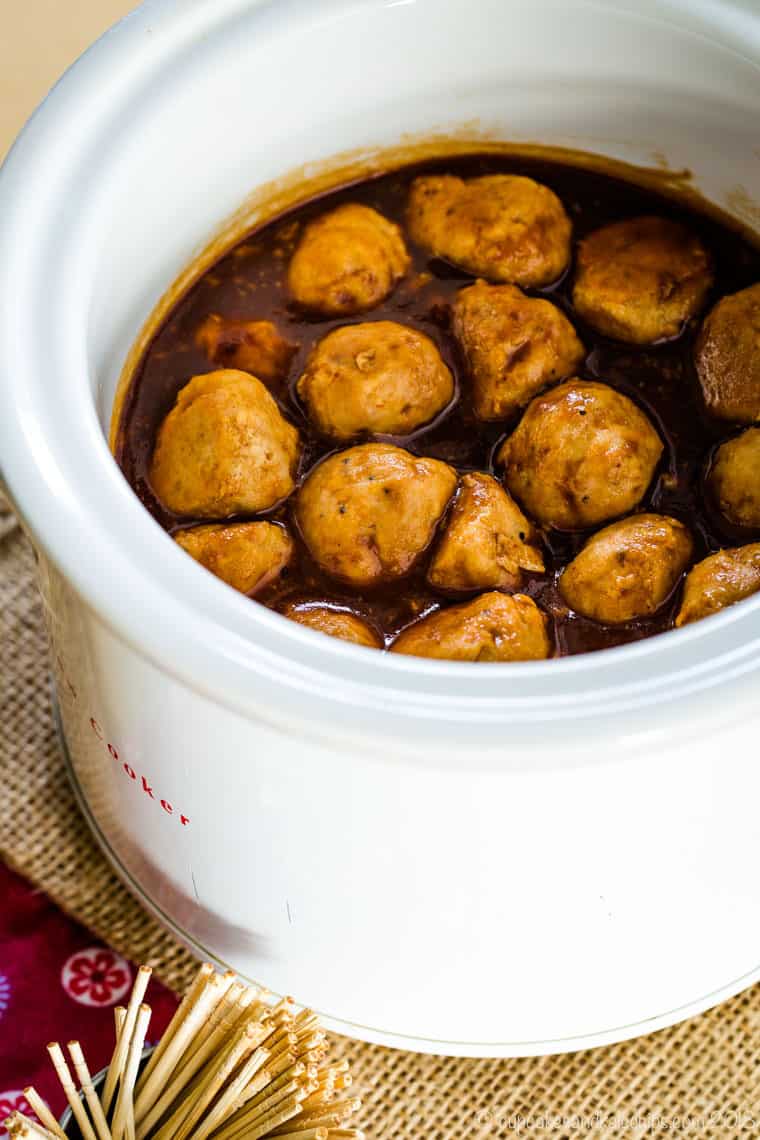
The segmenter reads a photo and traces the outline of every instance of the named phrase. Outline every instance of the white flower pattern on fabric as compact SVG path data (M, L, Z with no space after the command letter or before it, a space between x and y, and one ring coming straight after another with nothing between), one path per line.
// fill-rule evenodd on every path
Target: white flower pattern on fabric
M114 1006L128 992L131 982L131 968L127 960L109 949L102 947L91 947L79 951L69 957L62 968L61 981L64 990L76 1003L92 1007Z
M12 989L10 981L6 975L0 973L0 1020L9 1007Z
M0 1092L0 1140L6 1140L8 1134L1 1124L11 1113L18 1111L30 1117L35 1117L33 1112L25 1097L23 1090L15 1089Z

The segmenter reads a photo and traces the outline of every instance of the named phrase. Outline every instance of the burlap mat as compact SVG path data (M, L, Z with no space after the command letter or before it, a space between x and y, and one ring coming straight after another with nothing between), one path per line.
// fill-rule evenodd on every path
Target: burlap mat
M515 1061L477 1061L430 1058L337 1039L336 1050L351 1057L366 1105L363 1117L369 1136L382 1140L475 1140L497 1137L605 1138L680 1135L721 1140L760 1136L760 985L723 1006L678 1027L622 1045L567 1056ZM137 960L150 962L169 985L182 988L194 970L193 959L125 891L104 861L76 807L61 764L50 707L45 637L30 548L0 504L0 772L3 784L0 799L0 850L6 861L48 893L60 906L121 952Z

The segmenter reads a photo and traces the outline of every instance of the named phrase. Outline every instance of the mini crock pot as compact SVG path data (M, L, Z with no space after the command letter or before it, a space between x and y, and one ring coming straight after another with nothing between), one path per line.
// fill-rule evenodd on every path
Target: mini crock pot
M76 786L100 840L126 882L197 951L314 1006L334 1029L374 1042L441 1053L505 1056L561 1051L620 1039L678 1021L760 978L760 764L760 596L695 625L638 644L549 663L466 665L384 655L326 638L239 597L176 549L135 498L110 455L106 435L120 369L143 323L165 290L249 192L301 166L308 177L333 155L351 150L352 169L383 161L381 149L440 134L476 149L494 138L578 149L645 166L691 171L695 188L748 226L758 222L760 30L756 4L684 0L277 0L150 0L103 38L61 81L24 131L0 174L0 457L3 478L37 548L64 731ZM258 216L252 203L236 223Z

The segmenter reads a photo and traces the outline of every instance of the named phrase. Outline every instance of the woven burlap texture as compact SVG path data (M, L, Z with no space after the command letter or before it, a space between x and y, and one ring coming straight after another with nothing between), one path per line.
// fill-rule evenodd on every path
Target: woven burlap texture
M522 1136L534 1140L585 1137L607 1140L612 1137L689 1136L719 1140L760 1136L760 985L720 1007L675 1028L617 1046L565 1056L511 1061L457 1060L422 1056L335 1039L336 1052L350 1057L364 1101L363 1120L369 1137L379 1140L461 1140ZM30 545L0 505L0 735L0 772L3 782L0 815L0 851L7 862L50 895L63 908L122 953L153 965L167 984L181 989L194 971L194 960L125 891L102 857L76 807L60 759L50 703L46 640Z

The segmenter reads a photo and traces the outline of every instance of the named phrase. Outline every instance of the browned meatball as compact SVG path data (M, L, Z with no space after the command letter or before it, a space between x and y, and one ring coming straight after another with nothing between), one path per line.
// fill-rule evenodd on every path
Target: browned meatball
M177 515L216 518L268 509L292 491L300 447L298 432L281 416L278 406L260 379L238 370L223 370L193 377L180 391L174 406L159 428L150 471L151 486L165 507Z
M262 590L278 576L291 560L294 548L292 540L283 526L263 521L226 525L215 524L205 525L178 532L174 537L179 545L209 571L237 590L250 595Z
M727 441L718 448L708 479L708 487L719 510L731 524L742 527L760 528L760 428L748 428L737 437Z
M286 377L291 360L297 349L281 336L274 324L267 320L254 320L248 321L225 318L217 314L210 314L196 330L195 341L213 363L229 368L250 372L262 380L271 382Z
M366 621L355 614L342 610L336 610L327 605L309 604L290 604L283 612L289 619L325 634L356 644L374 648L383 648L383 642L376 630Z
M639 514L616 522L595 534L562 573L559 584L561 594L571 608L584 616L605 624L618 624L653 615L671 594L691 558L693 547L691 535L684 525L675 519L653 514Z
M332 331L320 341L311 352L297 386L297 392L307 406L311 418L322 432L343 441L363 432L405 435L433 419L452 399L454 388L453 375L443 361L434 342L422 333L391 321L378 321L345 326Z
M370 207L349 203L319 217L308 225L291 260L288 273L288 286L293 299L306 309L327 315L346 315L368 310L386 298L406 272L410 263L400 228Z
M330 456L313 469L296 496L296 517L309 551L322 568L334 577L353 586L366 587L406 574L433 538L438 522L457 484L456 472L442 461L416 457L401 448L385 444L364 444Z
M463 477L458 495L428 571L427 580L434 588L455 591L479 590L500 588L510 590L518 589L526 570L541 573L544 569L544 562L537 544L537 535L532 525L509 495L491 475L471 472Z
M697 340L695 351L695 364L707 409L718 418L749 424L760 420L760 282L750 287L720 300L706 317Z
M462 349L472 383L474 412L482 420L497 420L509 417L545 387L573 373L584 359L585 351L572 325L557 307L545 300L527 297L519 288L511 285L490 285L482 280L458 292L453 309L453 329Z
M712 282L710 259L700 240L679 223L664 218L643 216L608 225L594 232L579 243L573 302L578 313L601 333L628 343L646 344L678 336L687 320L699 313Z
M529 513L543 525L564 530L585 529L627 512L637 505L648 488L664 446L648 418L631 400L603 383L572 379L532 400L518 426L502 448L497 459L505 465L506 486Z
M678 627L713 614L755 593L760 591L760 542L733 549L723 550L709 556L693 567L686 578L681 606L675 623Z
M416 178L411 188L407 216L410 234L417 243L432 253L470 272L494 281L510 282L529 287L538 287L555 281L565 271L570 255L571 223L558 197L547 187L524 176L495 174L466 180L450 175L427 175Z
M418 621L400 634L391 647L392 652L431 658L467 661L520 661L546 659L551 655L551 647L545 616L531 599L521 594L509 595L492 591L466 603L438 611Z

